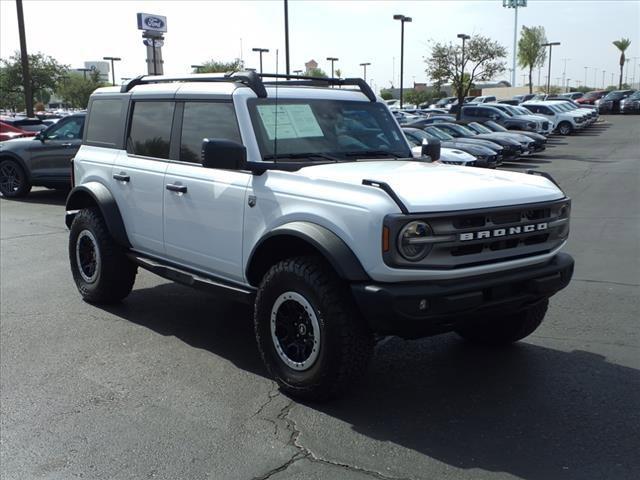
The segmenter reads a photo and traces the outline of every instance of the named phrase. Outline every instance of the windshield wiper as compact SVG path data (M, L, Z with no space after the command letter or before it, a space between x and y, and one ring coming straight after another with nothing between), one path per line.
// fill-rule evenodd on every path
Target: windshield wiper
M279 159L290 159L319 158L333 162L339 162L340 159L324 153L287 153L285 154L280 154L274 155L272 154L263 156L263 160L271 160L276 161Z
M394 152L385 150L364 150L362 151L358 151L346 152L342 154L348 157L353 157L357 156L357 157L380 156L382 155L387 156L391 156L395 158L409 158Z

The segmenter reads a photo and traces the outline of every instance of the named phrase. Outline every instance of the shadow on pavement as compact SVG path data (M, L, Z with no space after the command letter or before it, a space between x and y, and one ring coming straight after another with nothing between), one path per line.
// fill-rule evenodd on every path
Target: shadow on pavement
M366 377L349 395L330 404L307 406L348 424L361 435L416 451L435 460L457 468L505 472L527 480L567 479L636 478L640 468L637 446L640 439L640 375L638 370L610 363L602 356L578 350L566 352L524 343L497 350L468 346L452 334L415 341L405 341L393 338L381 343ZM163 284L152 288L134 290L122 304L106 309L114 314L164 335L175 336L191 346L209 351L228 360L241 369L265 376L255 343L249 307L218 300L206 294L175 284ZM332 448L354 448L352 444L342 446L338 436Z
M40 204L46 204L63 206L66 204L66 200L69 190L38 189L31 192L25 197L21 198L10 198L0 197L4 200L8 201L25 203Z

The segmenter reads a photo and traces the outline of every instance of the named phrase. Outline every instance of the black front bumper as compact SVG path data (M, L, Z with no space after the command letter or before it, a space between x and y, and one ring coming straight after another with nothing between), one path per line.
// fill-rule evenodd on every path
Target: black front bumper
M573 274L574 260L569 254L559 253L547 263L510 271L464 279L415 283L358 283L351 286L354 298L362 314L374 332L385 335L397 335L408 338L427 336L454 330L460 325L471 319L492 314L516 312L529 305L549 297L567 286Z

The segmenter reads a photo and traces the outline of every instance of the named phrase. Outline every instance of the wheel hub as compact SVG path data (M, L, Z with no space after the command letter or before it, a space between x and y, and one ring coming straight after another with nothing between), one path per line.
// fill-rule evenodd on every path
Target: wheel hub
M100 254L95 236L88 230L84 230L80 232L76 241L76 260L79 272L82 277L86 282L91 283L95 282L98 277L100 269Z
M274 347L279 358L289 367L299 371L306 370L312 366L318 357L320 346L320 329L315 311L305 297L296 292L289 291L279 296L274 303L271 313L271 334Z
M18 190L20 186L20 176L17 170L13 165L9 164L5 164L0 167L0 185L4 191L10 192L14 192Z

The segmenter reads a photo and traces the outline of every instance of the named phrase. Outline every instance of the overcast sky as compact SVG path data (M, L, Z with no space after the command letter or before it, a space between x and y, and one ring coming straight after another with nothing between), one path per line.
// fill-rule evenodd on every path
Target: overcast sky
M242 56L248 67L258 66L258 55L250 50L253 46L272 50L264 58L264 71L275 72L275 50L279 49L279 71L283 73L285 63L283 1L97 1L45 1L23 0L28 52L44 52L73 67L81 67L86 60L99 60L104 56L123 57L116 65L116 77L131 77L146 73L145 50L136 22L136 12L154 13L167 16L168 31L163 52L166 73L183 73L190 70L189 66L211 59L228 60ZM483 34L496 40L509 49L508 66L510 68L513 38L514 10L503 8L501 0L397 1L313 1L289 0L289 13L291 69L302 69L306 61L314 58L325 71L331 71L327 56L339 57L336 68L341 68L343 76L362 76L361 62L371 62L367 75L377 89L389 86L395 75L394 85L399 85L400 23L392 18L397 13L413 17L413 23L407 23L405 30L405 86L428 80L424 72L424 57L428 55L430 41L457 41L456 33ZM518 26L544 26L549 40L563 43L553 50L551 82L562 76L566 57L566 77L584 82L584 67L588 65L588 84L592 86L595 72L597 87L602 85L602 70L606 71L606 85L611 84L611 72L618 72L619 53L611 42L624 36L633 40L626 56L636 58L629 63L629 82L635 65L637 82L640 77L640 1L529 0L527 7L519 9ZM15 0L0 0L0 56L5 58L19 48ZM523 84L522 71L518 68L517 85ZM510 73L506 73L496 80L508 79Z

